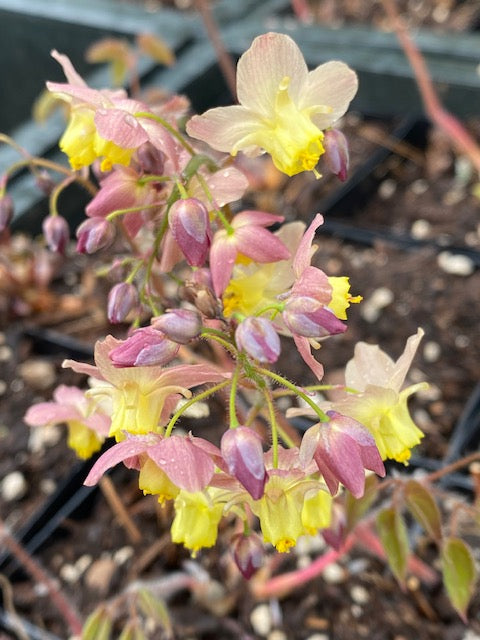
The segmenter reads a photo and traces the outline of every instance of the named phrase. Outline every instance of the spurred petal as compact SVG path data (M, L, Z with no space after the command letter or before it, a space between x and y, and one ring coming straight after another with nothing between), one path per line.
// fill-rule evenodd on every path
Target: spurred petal
M214 237L213 243L210 249L209 259L213 285L216 296L221 296L229 281L234 267L237 251L235 240L234 236L228 236L226 232L222 230L216 233Z
M237 67L237 92L239 101L242 105L266 118L272 117L275 110L275 102L280 84L285 77L290 78L289 93L293 101L297 100L307 80L307 67L301 51L293 40L287 35L276 33L268 33L255 38L251 46L240 58Z
M404 351L395 364L395 369L387 385L397 391L400 391L417 350L420 342L424 335L423 329L419 328L416 333L408 338Z
M342 62L336 61L330 61L309 72L307 82L307 88L301 97L301 108L313 107L317 105L324 105L332 108L332 112L325 114L315 114L311 116L315 125L321 129L329 127L345 113L358 88L358 80L355 72Z
M208 143L212 148L229 153L233 150L246 150L258 156L260 149L246 139L263 124L260 116L252 113L248 109L236 105L227 107L219 107L209 110L200 116L194 116L187 122L186 127L187 132L191 137L196 138ZM241 144L243 140L247 140L245 147Z
M79 86L86 86L86 83L80 75L78 74L70 60L66 55L60 53L55 49L50 52L50 54L62 67L64 73L69 83Z
M254 225L266 227L278 222L279 223L284 222L284 216L277 215L258 210L245 210L235 215L231 224L236 229L245 225Z
M221 207L228 203L238 200L242 197L249 184L248 180L244 174L234 167L228 166L205 177L204 179L207 185L217 207ZM188 189L190 195L203 201L209 206L211 205L205 199L205 192L204 188L196 176L193 176L189 184Z
M54 402L41 402L30 407L23 418L26 424L30 426L42 426L64 422L68 420L79 418L78 411L76 411L74 407L68 405L62 406Z

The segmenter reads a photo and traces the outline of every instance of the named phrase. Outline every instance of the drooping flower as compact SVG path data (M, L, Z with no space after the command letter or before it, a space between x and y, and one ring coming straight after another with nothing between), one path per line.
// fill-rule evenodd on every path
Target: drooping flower
M305 432L300 449L300 455L305 465L314 459L332 495L337 493L340 481L357 499L363 496L365 483L365 468L373 471L383 477L385 472L383 463L373 437L366 428L354 419L344 416L334 411L328 411L329 421L316 424Z
M250 155L258 155L263 150L269 153L278 169L290 176L306 170L314 170L320 157L324 152L323 131L331 127L346 111L357 90L357 76L345 63L334 61L328 62L309 72L299 48L289 36L276 33L268 33L255 38L251 46L240 58L237 69L237 93L240 105L212 109L200 116L194 116L187 124L187 132L193 137L203 140L215 149L235 155L240 150Z
M108 433L110 425L110 418L98 408L92 400L86 396L85 392L76 387L61 385L54 390L53 401L39 403L29 408L24 418L25 422L30 426L41 426L65 423L68 428L68 446L76 451L77 455L82 459L86 459L99 450Z
M409 413L407 403L408 397L414 393L427 387L427 383L419 383L401 390L407 373L424 333L422 329L418 329L417 333L409 337L402 355L395 362L377 346L361 342L356 345L353 359L347 363L345 375L346 386L360 392L343 397L332 404L336 411L353 418L365 426L374 437L382 459L390 458L400 462L407 462L411 454L411 449L419 443L424 434L414 423Z
M58 97L71 105L70 120L60 142L60 147L67 155L74 170L90 165L98 158L101 158L101 171L108 171L116 164L129 165L133 154L144 143L149 142L172 158L176 156L175 144L169 133L156 122L149 118L136 116L137 113L144 113L149 111L148 107L139 101L128 98L123 90L112 91L108 90L100 91L90 88L75 70L67 56L52 51L52 55L61 65L69 83L47 82L47 88Z
M224 503L216 499L221 492L215 488L209 487L203 491L191 492L181 490L175 499L174 505L175 509L175 517L171 529L172 542L182 543L195 554L200 549L214 546L218 532L218 525L223 513Z
M245 488L254 499L259 499L263 493L265 483L267 479L262 446L260 435L248 427L239 426L225 432L221 441L221 450L223 458L226 462L229 473L235 477Z
M63 365L102 381L99 385L90 390L88 394L93 397L110 398L112 405L112 422L109 434L120 440L124 438L123 432L134 434L146 434L150 432L158 432L159 426L167 420L178 401L179 395L191 397L190 388L208 382L218 382L230 374L221 374L216 368L208 364L194 365L190 364L167 367L153 366L144 366L116 368L109 357L110 352L120 345L120 341L108 335L105 340L97 342L95 346L95 366L70 360L64 361Z

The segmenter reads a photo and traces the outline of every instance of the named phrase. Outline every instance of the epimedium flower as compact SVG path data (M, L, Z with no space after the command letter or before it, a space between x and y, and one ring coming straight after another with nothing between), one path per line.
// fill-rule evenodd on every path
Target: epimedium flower
M112 336L108 336L102 341L97 341L95 348L95 366L70 360L63 361L63 367L71 368L78 373L84 373L102 382L88 391L88 395L99 399L106 398L111 400L112 409L110 435L119 440L124 439L126 433L141 435L151 432L158 432L161 424L165 424L178 401L179 396L191 397L190 388L209 382L219 382L230 374L221 373L213 366L206 364L194 365L190 364L167 367L157 366L141 366L116 368L110 358L110 352L122 344Z
M54 390L53 401L38 403L29 408L24 418L25 422L30 426L42 426L66 423L68 430L68 446L74 450L80 458L86 459L100 449L108 433L110 425L110 417L97 408L92 399L87 397L84 391L72 386L61 385Z
M211 109L202 115L193 117L187 124L188 135L206 142L215 149L235 155L240 150L250 155L258 155L263 150L270 154L277 168L290 176L306 170L314 171L320 157L325 151L323 144L324 131L332 126L346 111L357 90L357 75L344 63L337 61L328 62L309 72L299 48L289 36L276 33L267 33L256 38L249 49L241 56L237 69L237 93L240 105Z
M422 329L418 329L417 333L409 337L403 353L395 362L377 346L361 342L356 345L353 359L346 364L345 381L346 386L359 392L347 395L333 403L333 408L344 415L352 417L366 427L374 438L382 459L390 458L407 464L411 454L411 449L419 443L424 434L414 423L409 413L407 402L410 395L427 387L427 383L414 384L402 390L407 373L424 333Z
M191 551L194 556L200 549L215 546L218 532L218 526L223 514L224 502L217 499L222 492L214 487L208 487L202 491L191 492L183 490L179 492L174 502L175 514L171 529L171 536L173 542L182 544Z
M67 155L73 169L77 170L94 162L97 158L101 159L101 171L108 171L115 165L129 165L135 151L146 142L150 142L172 159L177 155L174 141L165 129L152 119L144 117L138 117L134 114L149 112L148 107L141 102L128 98L125 91L97 90L90 88L76 71L67 56L52 51L51 55L62 67L69 83L47 82L47 89L57 97L71 105L68 125L60 141L60 147Z
M283 222L284 217L260 211L247 210L236 214L232 220L230 230L221 229L215 233L210 251L209 260L215 294L219 296L223 293L230 279L236 259L239 254L259 263L268 263L287 259L291 256L288 248L284 245L280 238L264 228L278 222Z

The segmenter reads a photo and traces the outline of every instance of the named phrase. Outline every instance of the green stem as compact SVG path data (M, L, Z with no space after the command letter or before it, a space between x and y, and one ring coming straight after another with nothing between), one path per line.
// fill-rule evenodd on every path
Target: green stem
M232 356L237 357L238 353L235 347L229 342L223 338L219 335L213 334L209 332L208 335L204 335L205 330L202 330L201 336L215 341L222 345Z
M230 236L234 233L234 229L221 210L217 207L210 190L206 181L200 173L197 173L196 176L200 183L209 201L213 207L214 212L220 220L225 229Z
M187 409L197 402L209 397L210 396L230 384L230 380L226 380L218 384L195 396L189 400L173 415L166 428L165 433L165 437L169 437L171 433L176 422Z
M143 260L139 260L126 279L125 282L129 284L132 283L135 277L140 269L143 265Z
M134 114L134 117L139 118L147 118L155 121L162 125L170 134L176 138L179 142L192 156L195 155L195 151L188 143L181 134L164 119L157 115L151 113L145 112L138 112Z
M57 205L59 196L63 190L67 187L75 180L75 176L71 175L67 177L58 184L56 186L52 191L50 195L49 201L49 205L50 215L54 216L59 215Z
M272 442L272 462L274 468L278 468L278 426L275 414L275 410L273 402L271 396L271 391L266 386L264 389L264 394L268 409L269 415L269 421L271 426Z
M163 202L158 202L150 204L145 204L127 208L123 209L118 209L112 212L106 216L106 220L110 221L117 217L121 216L125 214L132 213L161 206L166 203L162 201Z
M327 422L329 419L327 415L322 411L308 395L303 392L295 385L282 376L266 369L260 368L257 371L261 374L270 378L279 384L289 389L294 392L294 394L303 399L315 412L321 422Z
M241 366L239 362L237 363L232 376L229 400L230 428L235 428L239 426L239 423L236 412L236 396L237 392L239 375Z

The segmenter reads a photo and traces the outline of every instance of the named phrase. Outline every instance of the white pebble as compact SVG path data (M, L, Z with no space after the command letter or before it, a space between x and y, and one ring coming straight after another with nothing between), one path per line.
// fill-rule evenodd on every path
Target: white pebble
M116 564L121 565L131 558L134 553L133 547L129 546L124 546L116 551L113 556L113 559Z
M41 492L46 495L50 495L54 492L56 488L56 484L54 480L50 478L45 478L41 480L40 479L40 484L39 484Z
M46 390L54 384L56 380L56 374L54 365L49 361L38 359L29 359L19 366L19 372L21 377L27 385L37 390Z
M0 380L0 395L2 395L6 392L7 388L7 385L5 381L4 380Z
M346 578L346 573L345 569L336 563L332 563L327 566L324 570L322 575L325 581L330 584L339 584L344 582Z
M10 347L6 345L2 345L1 347L0 345L0 362L6 362L10 360L12 356L13 353L11 348Z
M370 600L370 596L367 589L361 585L353 585L350 590L350 594L353 601L358 605L362 605L367 604Z
M385 179L380 185L378 189L378 193L381 199L386 200L390 199L394 194L397 188L397 184L394 180L390 179Z
M455 337L454 342L456 347L459 348L464 348L468 347L470 343L470 339L467 335L460 334Z
M421 219L417 219L412 225L411 229L411 233L412 237L419 240L427 238L430 234L431 229L431 225L428 221Z
M352 615L354 618L358 618L362 616L363 610L358 604L353 604L355 605L352 605L350 610L351 610Z
M411 191L416 195L421 195L427 191L429 187L429 186L427 181L423 179L418 179L413 182L410 187Z
M374 290L370 297L365 302L361 307L360 311L363 318L368 322L375 322L380 315L380 311L394 301L394 295L392 291L385 287L379 287L378 289Z
M315 633L312 635L305 639L307 640L329 640L329 636L327 634L321 633Z
M75 565L70 564L66 564L61 567L59 572L60 576L66 583L71 584L76 583L81 574L79 570Z
M250 615L250 622L255 633L263 636L267 636L272 629L272 621L271 612L270 608L268 604L261 604L253 609Z
M28 447L31 452L38 454L43 454L45 450L57 444L61 437L63 429L62 429L57 425L47 425L40 427L35 427L31 429L28 442Z
M455 275L464 276L469 276L474 272L475 266L473 261L467 256L457 254L453 254L447 251L443 251L438 256L437 261L439 266L444 272Z
M272 632L268 634L267 638L269 639L267 640L287 640L287 637L283 631L279 630L273 630Z
M5 502L9 502L21 499L26 494L28 487L25 477L20 471L13 471L5 476L1 482L0 487L0 492L2 497Z
M429 341L425 343L423 350L423 356L427 362L436 362L440 358L441 352L441 348L439 344L433 341Z

